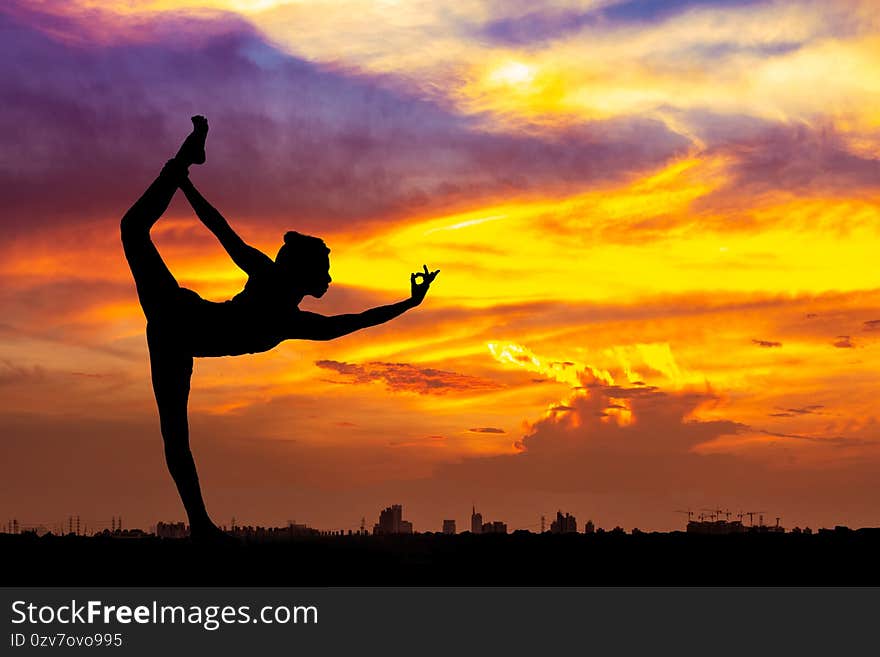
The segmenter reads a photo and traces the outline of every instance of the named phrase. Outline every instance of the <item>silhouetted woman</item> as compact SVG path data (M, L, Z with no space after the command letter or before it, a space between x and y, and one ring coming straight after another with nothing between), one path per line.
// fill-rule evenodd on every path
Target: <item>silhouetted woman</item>
M411 274L411 298L355 314L328 316L302 311L297 306L306 295L322 298L329 286L329 250L321 239L289 231L274 261L241 239L218 212L201 195L187 178L188 166L205 162L204 145L209 126L202 116L192 117L194 128L174 158L167 163L159 175L121 220L122 245L136 284L138 297L147 319L146 331L150 357L152 382L158 408L167 464L184 504L194 540L224 539L224 535L207 516L189 443L187 405L194 357L228 356L268 351L286 339L330 340L389 320L420 304L439 271ZM177 188L181 189L202 222L213 232L237 266L249 274L244 290L230 300L220 303L208 301L177 283L151 240L150 229L165 212Z

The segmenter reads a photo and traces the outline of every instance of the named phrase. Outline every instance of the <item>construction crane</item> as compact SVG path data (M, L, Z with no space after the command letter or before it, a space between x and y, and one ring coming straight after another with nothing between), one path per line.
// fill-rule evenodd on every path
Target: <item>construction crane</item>
M731 511L718 508L714 508L710 509L703 509L704 511L708 511L712 512L710 516L713 520L721 520L722 516L724 516L728 522L731 515Z
M691 522L693 518L694 513L692 510L688 509L689 510L676 510L674 511L675 513L686 514L688 518L688 522Z
M750 511L748 512L743 512L743 515L745 515L749 516L750 522L750 526L754 526L753 519L754 515L761 514L765 513L767 511Z

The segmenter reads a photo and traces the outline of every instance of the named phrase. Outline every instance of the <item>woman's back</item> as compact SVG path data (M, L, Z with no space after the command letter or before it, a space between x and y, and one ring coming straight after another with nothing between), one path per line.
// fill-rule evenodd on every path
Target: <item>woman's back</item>
M227 301L217 302L206 300L192 290L181 288L181 304L177 310L179 318L184 320L184 346L191 355L197 357L229 356L263 352L273 348L286 338L286 329L297 309L272 271L268 270L249 277L243 290Z

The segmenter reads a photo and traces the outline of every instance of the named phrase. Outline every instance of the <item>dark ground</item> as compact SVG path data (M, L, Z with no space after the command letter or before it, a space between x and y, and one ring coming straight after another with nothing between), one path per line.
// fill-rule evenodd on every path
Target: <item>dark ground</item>
M70 585L91 586L210 586L491 585L880 585L880 529L823 531L815 534L754 534L707 536L670 533L567 535L534 534L490 535L333 536L302 537L280 542L249 543L220 547L197 546L186 540L149 538L137 539L0 535L4 586Z

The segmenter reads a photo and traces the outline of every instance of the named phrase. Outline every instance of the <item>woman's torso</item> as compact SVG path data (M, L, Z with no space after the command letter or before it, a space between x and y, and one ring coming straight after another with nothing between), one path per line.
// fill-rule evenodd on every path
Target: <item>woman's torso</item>
M205 300L192 290L181 288L182 301L180 317L185 323L182 334L186 349L192 356L201 357L229 356L268 351L284 340L293 315L297 312L296 306L284 298L284 291L270 271L262 275L251 276L242 291L230 300L219 302Z

